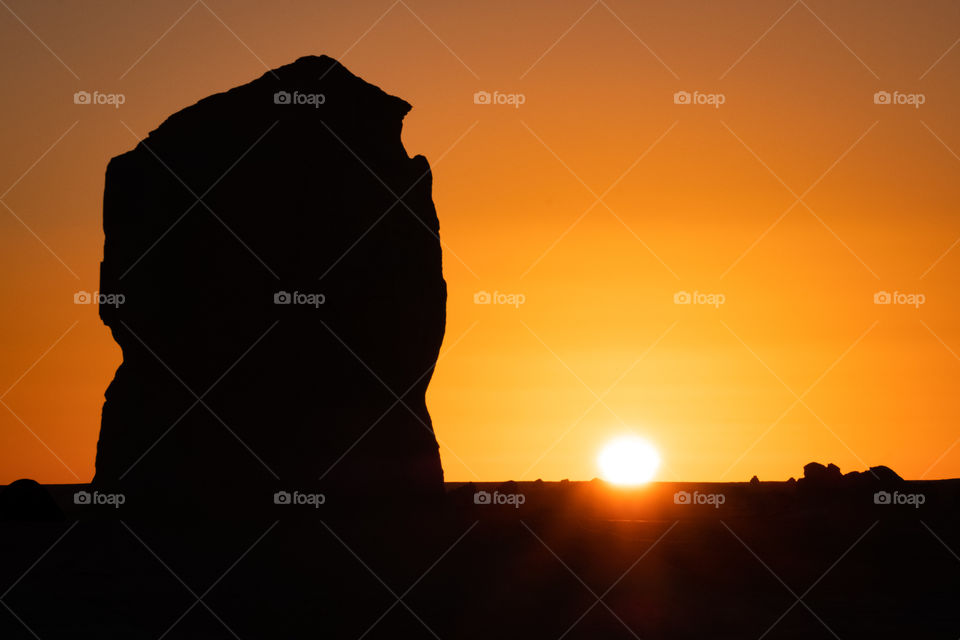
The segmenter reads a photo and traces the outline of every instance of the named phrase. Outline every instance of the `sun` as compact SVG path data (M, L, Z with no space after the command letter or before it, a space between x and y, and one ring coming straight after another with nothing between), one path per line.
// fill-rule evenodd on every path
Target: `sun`
M654 476L660 464L660 456L656 449L645 439L635 436L622 436L608 442L601 451L597 460L603 478L609 482L619 485L639 485L649 482Z

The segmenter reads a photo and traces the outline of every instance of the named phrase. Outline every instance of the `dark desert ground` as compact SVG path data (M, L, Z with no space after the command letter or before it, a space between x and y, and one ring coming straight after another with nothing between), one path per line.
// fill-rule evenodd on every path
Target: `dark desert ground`
M951 638L959 626L956 544L960 541L958 481L903 482L885 486L891 492L925 495L923 506L874 504L874 487L805 486L805 482L719 483L653 483L641 489L622 489L598 482L450 484L442 507L410 510L399 499L393 510L359 513L356 505L277 509L276 520L236 517L231 523L119 520L113 507L80 508L73 504L73 491L90 487L60 485L47 488L67 518L62 522L4 523L1 528L6 612L3 638L34 638L15 618L21 618L39 637L142 638L362 637L461 638ZM724 496L723 505L675 504L677 491ZM475 504L476 491L521 496L514 504Z

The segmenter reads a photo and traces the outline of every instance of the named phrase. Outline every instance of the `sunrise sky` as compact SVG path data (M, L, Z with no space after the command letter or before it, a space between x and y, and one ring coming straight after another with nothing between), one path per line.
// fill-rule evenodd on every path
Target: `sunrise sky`
M91 480L103 395L122 356L91 305L74 305L74 292L96 290L102 249L101 209L105 165L174 112L212 93L240 85L303 55L327 53L360 77L413 104L402 131L405 147L431 161L449 291L447 335L428 398L448 480L588 479L598 475L595 455L610 438L631 433L648 438L661 453L660 480L786 479L812 460L837 463L844 471L885 463L909 479L960 476L960 294L953 285L960 274L960 156L960 5L950 2L626 2L622 0L440 2L417 0L346 3L231 1L65 3L5 0L0 5L0 146L0 298L0 484L28 476L47 483ZM73 104L80 90L124 95L123 106ZM524 304L474 304L481 291L512 295ZM475 92L505 93L513 104L476 104ZM698 293L692 304L675 304L679 292ZM906 294L876 305L877 292Z

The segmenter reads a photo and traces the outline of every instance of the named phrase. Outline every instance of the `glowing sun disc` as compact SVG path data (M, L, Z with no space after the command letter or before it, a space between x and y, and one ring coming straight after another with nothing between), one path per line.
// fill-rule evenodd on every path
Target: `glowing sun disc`
M607 443L601 451L597 460L603 478L609 482L620 485L639 485L650 481L654 476L660 464L660 457L657 451L647 440L634 436L623 436L615 439Z

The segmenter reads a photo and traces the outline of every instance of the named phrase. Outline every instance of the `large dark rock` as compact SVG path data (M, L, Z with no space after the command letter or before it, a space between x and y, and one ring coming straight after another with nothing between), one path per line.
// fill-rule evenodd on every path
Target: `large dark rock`
M861 487L868 487L880 485L892 485L905 482L898 474L888 467L883 465L870 467L867 471L853 471L843 474L835 464L831 463L825 466L817 462L811 462L804 466L804 477L799 481L801 486L810 489L833 489Z
M822 488L835 487L839 486L842 481L843 476L840 470L835 464L831 463L825 466L817 462L810 462L803 467L804 475L800 480L801 486L816 488Z
M104 201L105 248L101 271L101 317L122 349L123 361L106 393L94 483L128 492L127 505L167 500L208 505L271 500L273 491L318 489L328 496L401 494L406 498L442 493L442 473L437 444L424 398L444 333L446 291L428 161L421 156L409 158L401 142L401 123L410 105L351 74L326 56L303 58L243 86L207 98L171 116L131 151L114 158L108 165Z
M64 520L64 515L45 487L31 479L20 479L11 483L0 491L0 522L9 521L54 522Z
M902 477L890 468L884 465L870 467L868 473L878 481L884 483L890 483L892 484L905 482Z
M871 467L866 471L861 472L857 471L852 471L843 475L844 482L849 485L854 486L895 485L905 482L901 476L887 466L881 465Z

